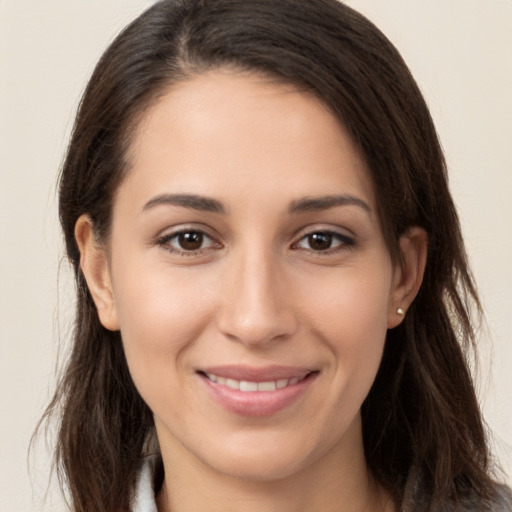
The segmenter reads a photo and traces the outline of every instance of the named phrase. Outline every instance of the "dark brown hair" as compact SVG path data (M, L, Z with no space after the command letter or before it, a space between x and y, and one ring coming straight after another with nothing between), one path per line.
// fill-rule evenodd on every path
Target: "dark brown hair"
M365 451L370 470L404 510L442 510L450 503L454 510L470 499L482 511L497 489L489 474L489 457L482 420L466 359L475 341L470 309L479 310L478 300L468 268L458 218L448 189L445 163L432 119L416 84L396 49L369 20L335 0L165 0L158 2L127 27L108 48L96 68L82 99L60 179L60 216L68 255L75 269L78 298L74 340L70 359L46 416L57 415L60 419L56 459L75 512L128 510L129 493L134 484L138 464L154 434L152 414L138 394L129 375L119 332L110 332L101 326L90 294L78 266L79 254L73 229L80 214L91 216L99 239L108 239L113 197L126 172L126 154L138 120L163 92L176 82L209 69L228 66L240 70L252 70L312 92L324 101L345 125L364 155L375 189L383 231L393 258L400 259L398 239L409 226L422 226L429 236L428 262L422 287L401 325L388 333L383 359L377 378L362 408Z

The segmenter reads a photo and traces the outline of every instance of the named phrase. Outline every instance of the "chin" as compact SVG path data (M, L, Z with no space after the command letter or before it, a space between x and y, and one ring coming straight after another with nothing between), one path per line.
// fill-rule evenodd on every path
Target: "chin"
M250 453L246 452L237 454L233 453L226 456L221 460L215 460L211 465L212 469L228 477L241 480L256 482L269 482L282 480L297 474L304 470L310 463L309 458L297 453L292 454L283 452L282 450L269 452L269 450L260 450L256 453Z
M304 432L304 426L300 430L279 432L240 432L229 436L225 443L219 442L208 445L216 447L202 453L196 450L196 455L203 463L213 470L230 478L255 482L268 482L282 480L305 471L317 461L323 458L332 451L336 451L334 439L327 439L331 442L316 443L312 441L315 437L313 433Z

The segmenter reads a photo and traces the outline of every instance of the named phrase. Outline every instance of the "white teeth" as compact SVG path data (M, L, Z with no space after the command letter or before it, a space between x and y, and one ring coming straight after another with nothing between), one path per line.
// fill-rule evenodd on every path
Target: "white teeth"
M262 382L257 384L257 390L260 391L275 391L276 387L276 382L274 381L270 381L268 382Z
M262 391L269 392L284 388L298 383L301 379L297 377L286 379L281 379L274 381L259 382L243 381L238 381L234 379L221 377L208 373L207 376L209 380L220 385L228 387L235 390L239 390L245 392L251 392Z
M242 381L240 382L240 386L239 388L241 391L250 392L258 391L258 383L252 382Z
M240 382L233 379L229 379L229 377L226 381L225 385L230 388L235 390L239 390L240 388Z
M286 387L288 384L288 379L281 379L276 381L276 388L279 389Z

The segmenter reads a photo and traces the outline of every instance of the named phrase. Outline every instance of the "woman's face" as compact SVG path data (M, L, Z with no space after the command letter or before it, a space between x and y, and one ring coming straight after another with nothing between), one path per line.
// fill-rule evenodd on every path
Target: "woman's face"
M230 475L260 479L282 478L332 456L362 454L360 409L379 367L387 329L397 324L401 277L391 260L379 225L375 197L362 157L339 122L319 100L292 87L271 82L257 75L215 70L175 86L150 109L139 126L129 156L131 169L115 195L111 236L108 245L108 263L101 272L105 290L95 297L103 324L110 329L120 329L131 375L139 392L153 412L162 451L171 457Z

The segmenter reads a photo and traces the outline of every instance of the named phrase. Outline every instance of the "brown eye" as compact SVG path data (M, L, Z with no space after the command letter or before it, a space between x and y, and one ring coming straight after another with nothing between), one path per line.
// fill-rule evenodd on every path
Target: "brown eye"
M213 248L219 248L219 245L212 238L202 231L196 230L185 230L172 234L166 235L158 239L158 245L159 245L173 253L190 254L191 255L203 250Z
M354 245L354 241L351 237L332 231L315 231L317 232L312 232L304 236L294 247L297 248L320 253L324 252L329 254L331 252L336 250L350 247Z
M204 236L202 232L192 231L188 232L180 233L177 237L177 242L180 248L187 251L195 251L201 249L203 244Z
M333 235L330 233L326 233L318 232L320 233L315 233L308 235L307 239L309 248L315 251L324 251L330 249L332 245L333 239Z

